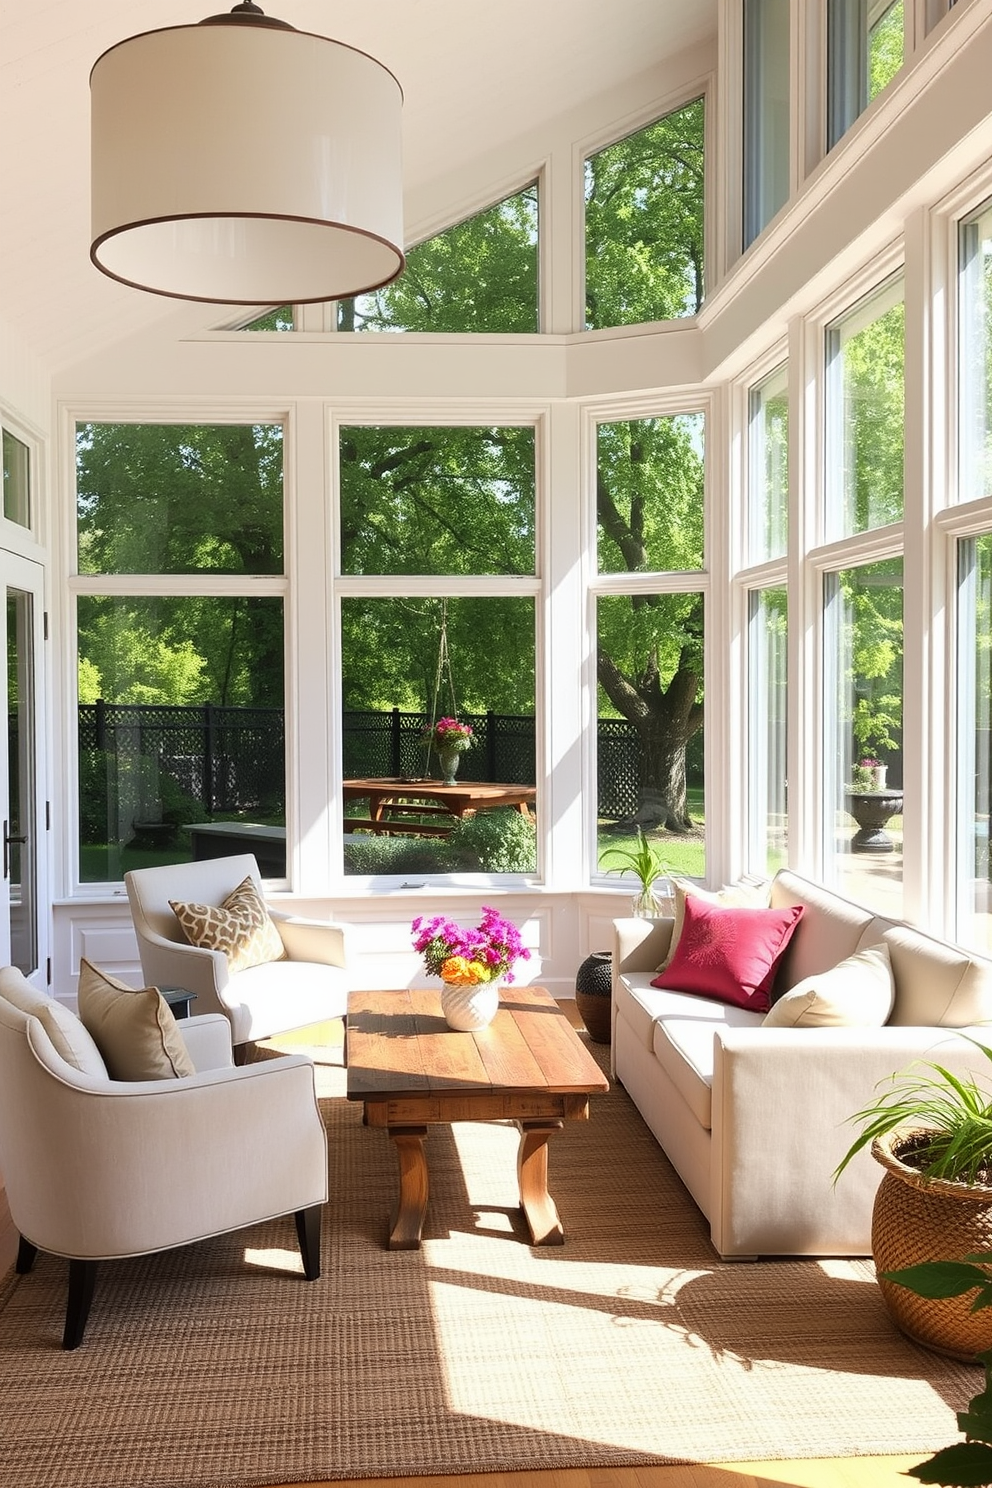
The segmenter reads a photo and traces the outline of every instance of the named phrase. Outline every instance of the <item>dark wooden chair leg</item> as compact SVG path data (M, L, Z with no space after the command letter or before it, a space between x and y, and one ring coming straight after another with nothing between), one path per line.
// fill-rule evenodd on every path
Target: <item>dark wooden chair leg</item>
M305 1277L309 1282L318 1279L320 1275L321 1261L320 1252L322 1205L316 1205L296 1212L295 1219Z
M66 1318L62 1345L64 1350L73 1350L81 1344L95 1289L97 1266L96 1261L73 1259L69 1261L69 1286Z
M18 1250L15 1269L18 1274L27 1274L32 1268L38 1252L38 1248L23 1236L19 1236Z

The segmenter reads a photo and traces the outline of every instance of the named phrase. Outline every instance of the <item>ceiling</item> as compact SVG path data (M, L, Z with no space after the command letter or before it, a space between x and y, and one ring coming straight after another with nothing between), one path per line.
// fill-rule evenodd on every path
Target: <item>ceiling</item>
M403 137L405 189L419 188L508 139L522 134L716 32L716 0L449 0L267 0L263 8L300 29L324 34L367 51L395 73L404 90ZM137 32L197 21L235 3L182 0L0 0L0 137L3 153L3 190L0 196L0 317L53 371L164 316L176 315L176 302L132 290L106 279L89 262L89 70L104 49ZM208 307L201 307L204 323L217 318Z

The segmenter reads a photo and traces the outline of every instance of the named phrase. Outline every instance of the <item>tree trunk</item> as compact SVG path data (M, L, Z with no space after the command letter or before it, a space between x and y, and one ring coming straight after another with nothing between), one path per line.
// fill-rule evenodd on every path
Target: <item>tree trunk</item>
M675 832L687 832L693 824L687 810L686 769L687 738L657 717L649 717L639 728L641 749L638 810L632 820L646 830L659 827Z

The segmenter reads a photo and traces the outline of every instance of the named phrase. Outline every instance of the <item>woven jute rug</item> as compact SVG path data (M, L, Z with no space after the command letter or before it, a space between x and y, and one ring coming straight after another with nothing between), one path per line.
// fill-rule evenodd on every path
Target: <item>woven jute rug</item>
M353 1477L680 1462L927 1453L958 1438L955 1413L976 1390L980 1372L913 1346L892 1328L866 1261L720 1263L709 1245L707 1227L622 1089L595 1099L589 1123L571 1123L551 1142L551 1183L568 1235L564 1248L531 1248L515 1205L516 1131L499 1123L432 1128L428 1143L432 1194L422 1250L390 1253L383 1244L396 1181L396 1158L384 1133L362 1126L361 1109L345 1101L338 1051L316 1049L329 1140L331 1200L326 1214L322 1278L309 1285L301 1277L292 1218L167 1254L103 1266L84 1344L73 1354L61 1351L67 1263L41 1255L33 1272L0 1286L0 1482L7 1488L209 1488Z

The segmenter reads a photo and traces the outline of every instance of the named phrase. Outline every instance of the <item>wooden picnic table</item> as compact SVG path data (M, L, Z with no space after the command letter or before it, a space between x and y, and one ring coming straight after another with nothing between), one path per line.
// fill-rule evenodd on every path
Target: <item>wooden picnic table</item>
M343 803L368 799L368 817L344 817L344 831L367 830L379 835L402 834L428 836L448 836L457 820L487 810L510 806L529 818L536 798L536 786L464 781L449 786L439 780L396 777L348 779L343 782Z

